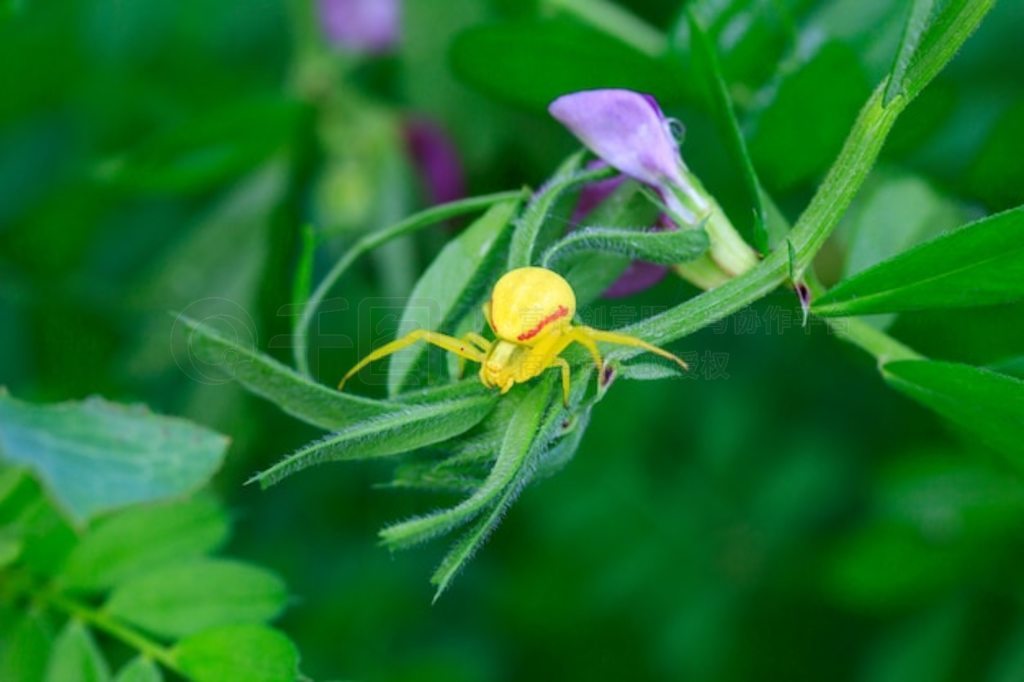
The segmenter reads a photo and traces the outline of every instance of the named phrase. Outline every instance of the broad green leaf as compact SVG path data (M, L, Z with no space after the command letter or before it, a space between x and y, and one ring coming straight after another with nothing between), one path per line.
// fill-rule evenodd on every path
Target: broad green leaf
M193 634L211 627L243 623L259 623L268 621L280 614L288 598L287 588L277 576L264 569L240 562L226 559L200 558L160 567L121 584L112 592L103 610L119 619L157 635L173 639Z
M503 23L475 26L459 34L451 46L449 57L456 75L469 85L499 100L537 110L544 110L552 100L563 94L588 89L616 87L651 93L662 99L674 95L673 76L666 61L649 56L604 33L568 20L555 19Z
M541 262L544 267L557 270L562 263L573 256L583 252L617 253L633 259L669 265L690 261L704 254L709 247L708 237L704 229L687 229L654 231L609 227L587 227L573 232L552 246L544 253Z
M509 421L494 465L484 482L473 494L455 507L395 524L382 530L380 536L384 544L394 549L419 543L445 533L469 521L489 505L516 477L523 466L532 444L537 435L545 410L550 402L552 381L548 378L531 387L528 394L520 403Z
M955 55L966 40L971 35L994 4L994 0L948 0L942 4L937 13L932 13L928 26L908 64L899 85L907 99L913 99L946 65Z
M79 621L72 619L67 624L54 643L46 669L44 682L105 682L110 680L110 670L88 629Z
M179 193L204 189L254 166L287 144L302 111L298 102L281 99L265 99L256 101L236 102L229 106L159 133L124 155L107 160L96 169L97 178L109 183L135 190Z
M886 88L883 103L887 104L904 89L904 80L908 69L915 55L932 16L935 0L911 0L908 14L900 44L894 61Z
M482 216L446 245L417 282L404 309L395 338L401 338L418 328L450 333L455 322L479 301L493 281L492 275L498 263L497 257L504 254L510 232L508 228L518 206L519 201L508 201L494 205ZM389 392L393 395L400 392L419 369L427 354L427 345L421 342L400 351L391 357L388 379Z
M152 660L143 656L138 656L121 668L113 682L162 682L163 678L159 668Z
M0 394L0 457L29 466L41 478L60 504L76 522L82 523L100 512L131 504L179 496L203 486L220 466L228 444L226 437L186 420L154 414L141 406L125 406L94 397L84 401L35 406Z
M0 680L7 682L37 682L42 679L50 654L53 638L52 628L43 615L35 612L23 612L10 610L5 606L0 606Z
M258 482L265 488L302 469L329 461L343 461L375 458L399 454L448 439L470 429L493 409L497 396L486 394L432 403L401 406L386 414L357 423L305 446L270 468L253 476L249 482Z
M108 589L126 580L168 564L204 554L216 549L226 540L230 529L226 514L212 499L202 497L188 502L145 506L129 509L98 521L87 530L68 558L60 578L62 586L72 590L99 591Z
M881 263L837 285L814 304L813 311L825 317L936 308L970 307L1010 302L1024 297L1024 206L973 223L939 237Z
M882 368L883 376L890 385L930 408L974 436L982 443L1007 455L1018 465L1024 465L1024 381L983 369L961 364L920 360L907 360L887 363Z
M248 682L294 682L298 676L299 655L293 643L286 636L275 630L261 625L231 625L208 630L186 638L177 644L173 653L183 673L196 682L224 682L228 680L244 680Z
M753 215L753 224L745 231L745 235L761 252L767 252L769 246L766 228L767 222L762 189L736 116L727 84L722 73L716 48L697 16L692 5L688 5L685 11L689 27L690 45L694 70L703 87L705 96L715 122L724 138L729 152L742 180ZM747 226L747 220L745 215L740 225Z

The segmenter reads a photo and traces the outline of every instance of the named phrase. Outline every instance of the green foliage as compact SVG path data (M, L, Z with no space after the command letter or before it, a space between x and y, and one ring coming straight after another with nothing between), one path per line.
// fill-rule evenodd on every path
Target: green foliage
M48 682L65 682L69 680L79 680L83 682L107 682L111 679L109 667L98 648L89 630L79 622L70 619L55 641L48 660L44 680Z
M555 270L566 260L582 252L621 254L633 259L669 265L691 261L706 253L710 243L704 229L686 229L667 231L653 231L608 227L587 227L575 231L547 249L539 260L543 266Z
M82 402L37 406L0 394L0 455L8 461L27 465L43 479L75 522L83 523L98 513L130 504L186 494L195 490L207 481L221 464L228 442L223 436L183 420L153 414L142 406L123 406L94 397Z
M518 205L517 200L496 204L445 246L417 282L402 315L396 335L400 339L417 328L451 333L457 321L484 298L490 285L489 277L495 270L496 261L508 247L509 227ZM425 344L416 344L391 356L388 380L389 392L393 395L400 392L421 367L421 363L426 354Z
M118 585L104 605L104 610L116 618L161 637L174 638L188 636L212 627L240 623L268 621L281 614L288 596L286 588L279 578L266 570L235 561L221 559L199 558L169 564Z
M270 628L256 625L233 625L212 629L186 638L179 643L174 651L174 657L184 673L197 682L218 682L235 677L256 682L278 682L297 679L299 657L294 645L282 634Z
M620 87L663 96L673 93L671 68L666 60L647 55L607 34L566 19L551 19L477 26L462 32L452 44L450 54L451 64L457 76L495 98L520 106L544 110L553 99L566 93L602 87ZM510 50L516 53L517 59L507 59ZM525 43L531 45L529 50L518 49Z
M1024 381L983 369L960 364L931 361L900 361L886 364L882 369L885 378L891 385L932 409L972 435L979 441L1004 453L1020 467L1024 463L1024 441L1021 437L1022 427L1021 415L1024 408Z
M814 312L830 316L904 311L913 309L972 307L1011 302L1024 297L1024 208L1018 208L970 224L891 258L839 284L814 304Z
M153 661L142 656L138 656L126 664L118 673L113 682L160 682L163 678L159 668Z

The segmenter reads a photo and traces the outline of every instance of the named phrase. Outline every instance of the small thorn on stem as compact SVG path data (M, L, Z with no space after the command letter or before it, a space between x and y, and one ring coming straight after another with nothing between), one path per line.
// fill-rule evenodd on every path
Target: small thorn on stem
M614 378L615 371L613 365L605 364L601 371L601 387L605 388L610 385L610 384Z
M806 328L810 308L811 298L811 292L807 285L802 281L795 282L795 289L800 302L803 315L802 326Z

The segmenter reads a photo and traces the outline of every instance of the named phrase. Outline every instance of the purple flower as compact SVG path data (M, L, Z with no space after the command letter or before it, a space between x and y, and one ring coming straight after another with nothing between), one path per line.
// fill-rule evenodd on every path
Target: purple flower
M329 42L341 48L356 53L379 54L391 51L399 41L400 33L400 0L318 0L320 21L322 29Z
M587 147L607 163L633 178L656 187L685 184L682 174L678 146L669 128L668 122L653 97L623 89L604 89L572 93L556 98L549 107L550 114L563 124Z
M421 179L428 199L435 204L443 203L456 200L465 196L465 185L462 166L458 152L449 136L437 124L419 117L410 117L404 122L403 131L407 153Z

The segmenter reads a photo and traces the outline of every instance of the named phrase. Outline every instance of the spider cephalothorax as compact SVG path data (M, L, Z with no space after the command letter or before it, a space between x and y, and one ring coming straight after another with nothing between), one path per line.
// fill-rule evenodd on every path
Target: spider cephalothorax
M339 390L349 378L372 361L382 358L420 340L436 345L465 359L480 363L479 377L485 386L498 388L504 394L514 385L530 380L549 368L558 367L561 372L564 401L568 401L570 382L570 366L561 355L573 342L580 343L591 355L600 371L603 364L597 342L604 342L641 348L669 359L686 369L686 363L671 353L632 336L573 324L576 308L575 294L567 281L555 272L539 267L526 267L513 270L502 276L495 285L490 298L484 305L484 315L495 337L493 341L473 332L458 338L427 330L416 330L369 353L346 374L339 385Z

